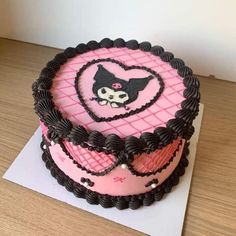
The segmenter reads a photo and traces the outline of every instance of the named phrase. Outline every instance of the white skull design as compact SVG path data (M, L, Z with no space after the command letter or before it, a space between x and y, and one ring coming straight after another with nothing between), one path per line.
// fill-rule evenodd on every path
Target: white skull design
M118 107L117 103L122 104L124 104L129 98L128 94L126 92L122 91L116 91L110 88L106 87L101 87L103 88L98 89L97 93L98 97L102 100L98 103L101 105L105 105L109 102L112 107Z

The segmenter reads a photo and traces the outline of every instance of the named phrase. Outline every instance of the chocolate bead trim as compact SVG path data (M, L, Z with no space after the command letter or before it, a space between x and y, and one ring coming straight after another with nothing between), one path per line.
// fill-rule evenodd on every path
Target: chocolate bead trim
M89 187L93 187L94 185L94 181L93 183L90 179L82 177L80 181L82 182L80 183L87 183Z
M135 210L142 206L148 206L152 204L156 201L161 200L165 193L168 193L172 190L173 186L177 185L180 177L185 173L185 169L188 164L187 156L189 152L188 147L188 143L186 143L184 149L183 153L179 162L177 166L170 176L161 184L155 188L148 192L140 194L135 195L121 196L112 196L105 194L101 194L97 192L93 191L74 181L61 170L58 167L53 160L48 150L41 149L43 150L42 158L45 163L46 167L50 170L51 175L56 178L58 183L63 186L69 191L73 193L76 197L80 198L84 198L90 204L96 205L100 204L102 207L107 208L115 207L120 210L123 210L129 208ZM40 146L43 147L44 143L43 141Z
M48 99L53 101L52 95L50 89L52 85L52 81L58 69L58 64L63 65L68 59L80 54L103 47L108 48L113 44L113 47L128 47L134 50L138 47L141 50L152 53L154 56L158 56L164 61L169 61L171 67L177 70L178 74L183 77L183 83L186 88L184 94L185 99L181 104L181 109L177 112L188 109L190 113L185 112L180 115L176 113L174 117L181 119L185 122L188 120L184 127L185 131L184 132L172 124L167 123L166 127L157 127L162 129L161 132L154 131L153 135L148 135L145 139L140 137L136 145L132 144L132 150L124 150L129 154L132 152L136 152L143 153L141 152L151 153L149 152L163 147L172 142L175 137L179 136L188 140L191 136L191 132L188 131L191 129L191 123L198 113L200 96L199 91L199 81L192 73L191 69L185 65L181 59L174 58L173 54L165 51L161 46L152 46L147 42L138 44L137 40L131 40L127 42L120 38L113 41L108 39L104 39L99 43L95 41L91 41L86 44L80 44L75 48L68 48L63 52L56 55L53 61L49 62L45 68L41 71L40 78L32 85L33 94L35 101L35 111L39 116L42 122L46 124L48 128L54 131L56 139L63 139L68 140L74 143L74 145L89 146L93 148L107 152L116 153L120 151L120 147L123 145L128 148L127 139L116 139L119 145L115 145L115 140L109 141L111 135L105 136L105 141L103 146L93 146L95 143L88 145L86 140L81 140L76 136L77 132L72 131L82 126L68 125L61 126L60 133L54 126L63 119L62 113L55 108L55 106L51 107L46 110L38 105L43 99ZM48 115L54 112L60 114L55 116L52 124L47 118ZM90 136L91 131L87 130L88 136ZM109 147L105 146L109 143ZM196 89L192 89L193 86ZM140 149L140 143L142 148Z

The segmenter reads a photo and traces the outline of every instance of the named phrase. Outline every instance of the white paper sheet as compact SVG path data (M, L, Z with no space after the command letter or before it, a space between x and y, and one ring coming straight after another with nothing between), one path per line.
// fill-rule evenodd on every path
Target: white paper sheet
M180 183L168 194L160 201L155 203L149 207L144 207L134 211L129 209L120 211L115 208L105 209L98 205L89 205L86 200L77 198L63 187L57 183L56 179L52 177L41 158L42 151L39 146L41 139L41 133L38 128L35 133L31 138L4 175L3 178L28 188L64 202L102 217L153 236L176 236L181 235L187 202L193 169L195 158L197 145L200 129L203 112L203 106L201 103L199 115L194 123L195 131L190 143L190 153L188 157L189 165L186 169L185 175L180 179Z

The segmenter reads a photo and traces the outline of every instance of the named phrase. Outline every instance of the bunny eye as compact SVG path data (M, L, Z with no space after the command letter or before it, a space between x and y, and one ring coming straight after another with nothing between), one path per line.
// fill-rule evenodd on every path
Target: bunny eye
M120 93L119 98L124 98L128 95L124 94L121 94Z
M106 93L106 89L104 88L102 88L101 93L104 94Z

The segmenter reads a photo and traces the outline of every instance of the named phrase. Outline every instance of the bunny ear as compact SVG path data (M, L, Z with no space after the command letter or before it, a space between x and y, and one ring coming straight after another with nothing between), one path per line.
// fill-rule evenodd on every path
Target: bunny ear
M99 80L103 80L104 82L104 79L108 79L116 77L113 75L115 74L113 74L104 68L103 65L99 64L97 65L98 69L94 77L94 80L99 81Z
M152 80L154 78L151 74L150 76L143 78L133 78L129 80L129 88L135 92L141 91L146 87L150 80Z

